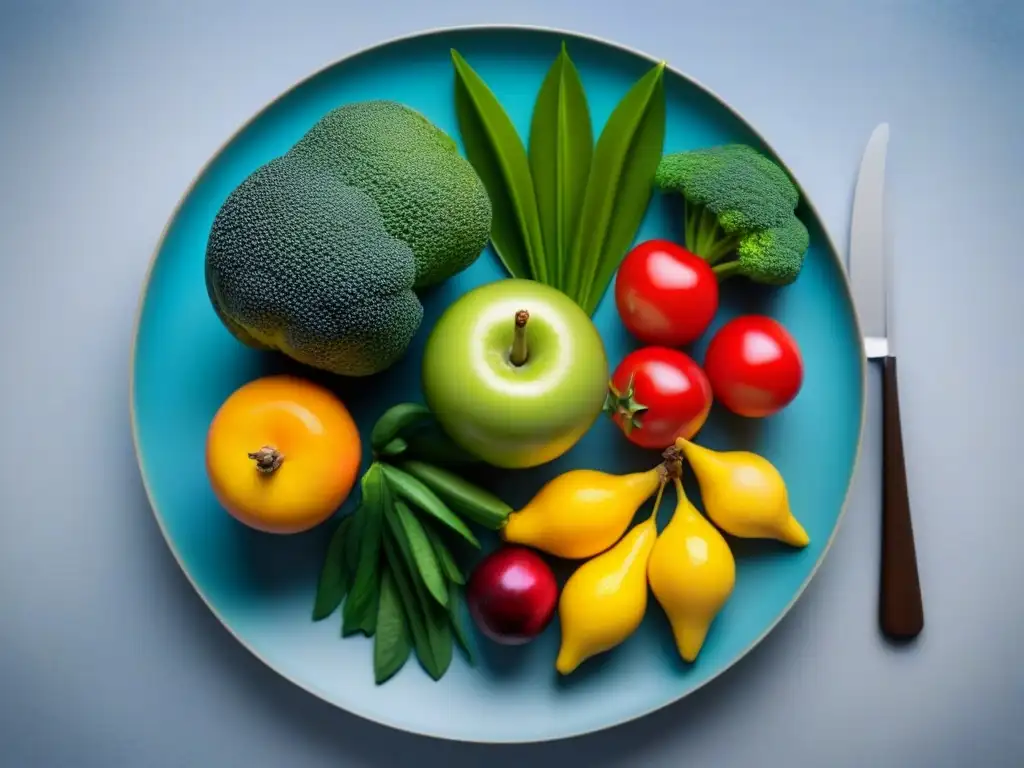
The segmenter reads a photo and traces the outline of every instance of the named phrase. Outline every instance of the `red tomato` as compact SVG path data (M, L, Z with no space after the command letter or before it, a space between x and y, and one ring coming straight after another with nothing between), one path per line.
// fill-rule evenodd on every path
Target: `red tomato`
M616 305L622 321L631 334L645 343L666 346L680 346L690 344L703 334L717 311L719 299L718 281L710 266L702 259L679 245L668 240L656 239L640 243L624 258L617 272L615 288Z
M760 315L744 315L727 322L714 336L708 346L704 360L704 369L711 383L715 398L731 411L742 416L757 418L772 415L788 405L798 394L803 382L803 368L802 355L796 342L782 324L772 318Z
M712 388L703 371L691 357L680 351L658 346L637 349L625 357L614 372L609 387L606 411L631 442L641 447L661 450L673 445L678 437L690 439L698 432L707 419L712 403Z

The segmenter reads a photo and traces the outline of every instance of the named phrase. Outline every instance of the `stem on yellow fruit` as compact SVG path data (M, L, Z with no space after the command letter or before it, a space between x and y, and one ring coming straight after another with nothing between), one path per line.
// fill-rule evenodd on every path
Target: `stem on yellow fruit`
M656 495L653 508L648 520L652 520L656 518L667 482L669 475L662 465L660 468L659 466L660 481Z
M256 462L256 470L263 474L271 474L281 466L284 458L283 454L271 445L265 445L257 451L248 453L248 457Z
M525 364L528 354L526 332L526 327L529 316L528 310L520 310L516 312L514 320L514 334L512 346L510 354L510 361L513 365L518 366Z

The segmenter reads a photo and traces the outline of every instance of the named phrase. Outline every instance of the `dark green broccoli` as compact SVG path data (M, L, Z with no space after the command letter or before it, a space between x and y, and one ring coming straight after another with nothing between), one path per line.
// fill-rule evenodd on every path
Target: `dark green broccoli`
M492 218L491 201L473 166L461 156L453 139L418 112L394 101L378 100L352 103L332 110L317 122L288 153L308 157L337 175L340 180L365 192L380 210L387 232L409 244L416 259L415 290L438 284L469 267L479 257L488 242Z
M809 241L808 231L794 213L800 197L798 189L783 169L758 150L743 144L728 144L671 154L663 158L656 172L655 183L662 191L680 194L684 200L685 243L687 248L713 266L720 279L739 274L761 283L783 285L797 279Z
M207 245L205 271L207 290L217 316L240 341L256 349L277 349L302 363L346 376L366 376L388 368L404 355L422 320L424 310L413 288L417 265L410 246L386 231L383 218L370 196L344 183L332 171L296 155L278 157L253 172L229 195L213 221Z

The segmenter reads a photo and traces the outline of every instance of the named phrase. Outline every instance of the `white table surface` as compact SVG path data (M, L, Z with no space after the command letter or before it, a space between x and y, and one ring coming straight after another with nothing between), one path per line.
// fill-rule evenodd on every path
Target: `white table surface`
M571 758L586 766L1019 766L1024 764L1024 619L1020 450L1024 348L1021 343L1024 197L1024 5L1018 1L642 0L519 0L501 12L467 0L325 2L26 2L0 3L0 321L4 334L0 411L0 765L35 767L331 766L418 765L556 766ZM224 631L180 574L151 516L136 467L128 425L128 355L138 294L152 249L172 208L199 168L240 123L293 82L338 57L392 36L438 26L486 22L542 24L593 33L661 56L722 94L765 134L809 191L832 234L845 247L853 179L862 148L876 122L889 120L891 197L896 226L896 308L906 452L927 615L925 632L911 649L887 647L875 629L879 522L879 374L873 370L865 448L846 519L827 560L795 609L759 647L725 676L679 704L628 726L570 742L511 748L452 745L396 733L331 708L265 669Z

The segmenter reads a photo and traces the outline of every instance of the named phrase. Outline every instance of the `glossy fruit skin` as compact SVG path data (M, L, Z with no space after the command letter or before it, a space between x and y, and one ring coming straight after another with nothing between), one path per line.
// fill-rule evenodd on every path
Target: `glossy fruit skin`
M672 629L679 655L687 662L694 662L704 644L711 625L733 592L736 578L735 559L725 539L715 526L706 520L687 498L680 482L676 480L677 506L669 523L660 533L654 545L647 567L648 582L655 597L665 613Z
M661 476L656 469L619 475L588 469L569 470L548 481L524 507L511 513L501 531L502 540L510 543L525 545L564 559L585 559L603 552L620 539L642 504L657 491Z
M703 334L714 317L719 305L719 287L717 278L707 262L681 246L669 240L655 239L639 243L623 260L616 275L615 298L617 309L623 324L634 337L647 344L675 347L691 344Z
M249 527L269 533L288 534L309 530L329 518L347 498L357 479L361 458L361 442L357 427L345 405L328 389L300 377L281 375L261 378L247 383L231 394L221 405L208 428L205 455L206 470L215 496L228 513ZM269 445L284 455L280 464L272 473L262 474L249 454Z
M707 517L720 529L738 538L773 539L799 548L809 545L809 535L792 511L787 487L779 470L763 456L744 450L716 451L680 438L675 447L681 451L697 479Z
M564 454L580 439L600 416L608 380L608 363L603 341L588 315L561 291L529 279L503 279L474 288L449 305L432 330L423 355L422 383L425 400L448 435L464 449L497 468L524 468L544 464ZM516 313L522 309L529 313L526 329L528 353L525 364L516 366L510 360Z
M520 645L529 642L545 629L553 617L558 601L558 585L553 573L545 561L536 553L524 547L507 546L494 551L480 562L471 575L466 588L467 602L471 616L482 633L494 642L506 645Z
M587 659L610 650L624 641L638 628L646 611L648 598L647 565L658 534L653 516L633 527L609 550L587 561L574 572L565 585L559 603L559 612L562 635L560 647L555 663L556 669L562 675L570 674Z
M731 411L744 417L759 418L770 416L785 408L797 395L802 387L804 372L802 356L796 341L782 324L772 318L761 315L743 315L731 320L721 327L710 341L704 357L704 369L712 386L715 398Z
M713 399L711 384L701 367L688 355L681 351L658 346L649 346L634 351L625 357L616 369L610 383L606 411L630 441L640 447L661 450L672 446L677 438L691 438L702 428L709 415Z

